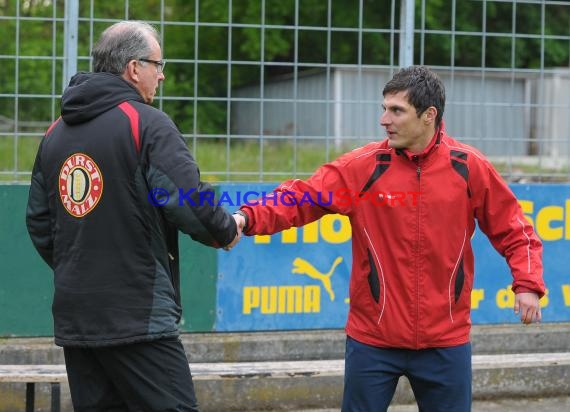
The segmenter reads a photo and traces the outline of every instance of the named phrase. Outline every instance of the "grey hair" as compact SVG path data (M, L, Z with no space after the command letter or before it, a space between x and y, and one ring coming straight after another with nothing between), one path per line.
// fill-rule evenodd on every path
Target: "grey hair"
M129 61L135 59L148 58L152 51L149 42L149 36L152 36L160 45L160 37L158 31L148 23L140 21L123 21L116 23L104 30L92 51L93 63L93 72L108 72L118 74L123 73Z

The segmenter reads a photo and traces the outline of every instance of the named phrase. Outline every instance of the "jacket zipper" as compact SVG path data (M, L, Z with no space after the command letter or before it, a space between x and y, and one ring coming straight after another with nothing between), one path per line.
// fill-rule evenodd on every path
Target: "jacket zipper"
M420 274L419 262L421 233L420 226L420 209L421 201L418 201L416 218L417 228L416 261L416 348L419 344L419 321L420 291L420 286L419 282ZM420 200L421 198L421 168L419 162L419 158L417 155L412 157L416 165L416 172L418 184L418 189Z

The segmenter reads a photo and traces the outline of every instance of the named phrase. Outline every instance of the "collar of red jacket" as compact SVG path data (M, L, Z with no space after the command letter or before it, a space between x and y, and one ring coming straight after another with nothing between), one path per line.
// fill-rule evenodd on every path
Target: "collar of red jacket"
M419 158L423 158L428 155L431 151L439 145L444 132L444 123L442 119L440 124L431 140L428 145L421 153L417 154L418 153L413 153L407 149L402 149L399 154L404 154L409 160L413 160Z

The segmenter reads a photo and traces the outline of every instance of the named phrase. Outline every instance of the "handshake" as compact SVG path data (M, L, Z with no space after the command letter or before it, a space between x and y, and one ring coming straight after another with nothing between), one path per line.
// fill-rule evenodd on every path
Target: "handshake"
M248 216L244 211L238 210L232 214L235 221L237 229L237 233L235 237L230 244L226 245L223 249L228 251L234 247L239 241L241 239L242 233L247 228L248 220Z

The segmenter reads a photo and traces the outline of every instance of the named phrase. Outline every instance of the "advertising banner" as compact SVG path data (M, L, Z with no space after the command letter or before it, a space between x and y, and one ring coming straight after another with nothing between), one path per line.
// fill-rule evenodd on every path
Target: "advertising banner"
M218 251L218 270L215 331L244 331L343 328L346 320L349 302L348 286L351 266L351 228L348 218L340 215L328 215L301 228L293 228L275 235L246 237L230 252ZM533 224L544 245L544 271L548 292L541 301L543 322L570 321L570 185L512 184L511 188L517 197L526 216ZM510 289L512 278L504 259L495 251L485 236L478 229L472 239L475 256L475 281L472 296L472 320L474 324L515 323L520 321L513 312L514 296ZM276 184L229 184L218 187L223 206L235 211L241 204L254 201L274 188Z

